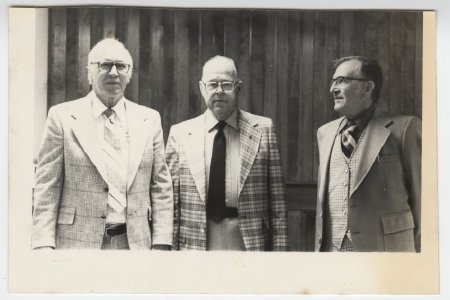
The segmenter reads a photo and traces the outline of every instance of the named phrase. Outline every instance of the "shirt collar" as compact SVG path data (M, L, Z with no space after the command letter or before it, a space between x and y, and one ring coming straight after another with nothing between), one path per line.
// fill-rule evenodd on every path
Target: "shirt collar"
M345 116L346 123L345 121L346 125L342 128L346 128L348 123L351 121L353 121L357 126L361 133L364 130L371 118L373 114L375 109L375 105L373 103L369 108L363 111L359 114L359 116L352 120L351 120L346 117Z
M96 119L102 115L103 113L107 108L96 95L94 91L90 91L90 97L92 100L93 117ZM112 107L112 108L116 114L119 120L125 120L125 99L122 95L122 98L118 101L114 107Z
M209 109L207 109L206 112L206 129L207 129L209 133L217 124L219 122ZM237 111L236 107L233 112L225 121L228 125L237 131L238 131Z

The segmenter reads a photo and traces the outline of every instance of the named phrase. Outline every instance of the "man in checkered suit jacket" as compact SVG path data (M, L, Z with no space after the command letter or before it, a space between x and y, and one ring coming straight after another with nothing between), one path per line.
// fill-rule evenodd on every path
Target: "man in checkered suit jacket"
M287 215L284 185L276 136L271 119L251 114L237 108L237 98L242 82L237 79L237 72L233 59L217 56L204 63L202 80L199 84L202 95L208 108L204 114L176 125L172 126L167 143L166 160L172 176L175 208L174 221L174 233L173 248L180 250L231 250L254 251L284 251L288 249ZM209 176L212 172L213 141L218 132L217 125L220 121L226 122L223 131L226 139L225 180L225 208L219 220L212 220L207 208L209 202L215 200L210 198L217 191L207 190L214 178Z
M123 44L113 39L109 38L97 43L88 55L88 77L93 90L85 97L53 106L49 111L38 159L34 199L32 247L36 249L78 249L82 248L103 249L148 249L169 250L172 243L173 210L172 183L164 157L164 145L160 117L157 111L134 103L124 98L123 93L131 77L132 69L132 58ZM106 126L113 126L117 133L116 145L106 145ZM116 146L121 152L107 152L112 146ZM116 199L124 200L120 207L112 201ZM114 115L106 116L108 110L114 110ZM112 193L120 188L120 193ZM118 174L113 178L113 171ZM111 157L116 159L113 164Z

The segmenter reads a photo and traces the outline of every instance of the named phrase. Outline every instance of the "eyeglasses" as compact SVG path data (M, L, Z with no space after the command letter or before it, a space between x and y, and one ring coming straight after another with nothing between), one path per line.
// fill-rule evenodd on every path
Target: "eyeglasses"
M113 66L115 66L118 73L125 74L127 74L130 68L130 64L123 63L119 62L113 62L107 61L105 62L91 62L91 64L97 64L100 71L108 73L110 72Z
M360 81L370 81L370 80L363 78L357 78L342 76L338 76L338 77L330 79L330 86L334 85L333 84L337 85L341 85L343 83L348 83L353 80Z
M206 82L201 81L203 84L205 88L208 93L212 93L217 91L219 87L221 88L223 92L228 93L232 93L235 89L236 84L241 83L243 82L241 81L232 82L228 81L218 82L211 81L204 83Z

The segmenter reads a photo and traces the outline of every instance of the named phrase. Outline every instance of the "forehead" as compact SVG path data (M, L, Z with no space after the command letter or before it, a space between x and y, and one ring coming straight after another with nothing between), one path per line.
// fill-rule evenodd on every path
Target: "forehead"
M235 80L236 78L236 71L232 63L227 61L222 61L216 60L218 61L213 61L208 63L204 66L203 71L202 79L205 81L216 79L231 80Z
M344 76L355 76L360 74L361 68L361 62L357 60L350 60L344 62L337 67L334 74L335 76L333 77Z
M106 44L101 46L95 54L95 55L94 59L100 61L119 61L129 63L131 63L130 58L128 53L124 48L117 44L113 44L107 45Z

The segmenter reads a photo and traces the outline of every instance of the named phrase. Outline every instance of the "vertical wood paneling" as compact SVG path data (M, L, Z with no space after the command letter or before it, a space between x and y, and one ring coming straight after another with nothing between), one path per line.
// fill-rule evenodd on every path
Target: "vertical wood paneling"
M139 10L135 9L126 9L125 12L126 12L125 19L122 24L126 27L126 33L123 40L132 57L133 61L133 69L132 78L126 89L125 95L128 99L134 102L139 102L139 91L140 59L140 52L139 54L140 46L139 32L140 24L140 17Z
M236 61L238 71L238 75L243 82L243 84L239 96L239 103L240 107L245 110L250 111L250 100L251 96L250 92L251 86L251 44L252 36L251 13L243 11L238 14L238 24L240 29L235 37L238 41L238 49L239 55Z
M252 113L262 115L264 111L264 87L266 76L271 76L271 74L265 74L266 69L265 68L266 63L265 61L266 35L268 31L267 24L267 14L262 12L255 12L251 14L251 28L250 51L250 70L248 79L250 91L248 108Z
M104 17L103 10L99 8L91 8L91 23L90 21L91 27L91 48L98 42L103 39L103 21Z
M423 50L422 46L423 40L422 30L423 26L423 18L422 14L416 14L415 17L416 20L415 25L415 84L415 115L422 116L422 72L423 54Z
M403 42L401 46L402 52L403 52L401 64L401 81L400 88L402 96L401 97L401 107L399 111L397 111L409 115L414 115L415 106L410 103L414 103L415 93L415 63L414 65L415 57L415 47L411 47L411 45L415 45L415 16L407 13L402 13L402 38Z
M91 38L90 32L91 24L91 10L84 8L79 10L78 17L78 45L77 60L76 64L77 68L77 72L75 77L77 80L77 97L81 97L89 92L88 72L87 65L88 58L88 54L90 50Z
M314 84L314 76L315 78L314 67L315 56L314 49L315 42L314 31L314 22L315 16L312 14L302 13L301 33L302 37L301 42L301 59L299 69L299 81L296 83L300 86L299 109L299 113L300 119L298 123L300 134L296 140L297 146L299 150L298 165L299 169L297 172L301 178L293 182L315 181L314 170L315 136L316 130L314 126L315 111ZM291 151L295 151L294 147Z
M66 31L67 34L66 39L66 57L65 61L66 67L66 75L65 73L66 81L65 85L66 89L66 93L65 98L71 100L78 98L77 95L77 85L78 81L77 70L78 34L77 36L78 26L78 9L68 8L66 12L66 21L68 25Z
M140 20L139 25L139 31L140 49L139 58L140 62L139 71L139 76L138 80L139 88L138 95L139 93L139 103L147 106L151 107L150 102L151 104L152 91L156 90L161 88L161 84L154 84L154 87L152 88L151 76L150 71L157 67L151 68L152 46L152 42L153 36L159 32L155 27L151 27L151 23L156 22L156 16L151 16L152 11L148 10L141 10L139 16ZM130 80L137 80L134 77Z
M50 10L49 17L51 24L49 27L49 78L49 85L48 90L49 96L48 107L58 104L71 99L66 99L65 87L66 67L66 9L60 8Z
M389 14L384 13L380 13L381 17L377 27L377 46L378 52L376 59L378 58L381 67L383 71L383 81L382 88L379 101L381 106L385 108L389 100L389 91L391 82L390 78L389 51L389 42L390 38L389 34L390 26L390 18Z
M188 91L185 91L185 96L187 92L188 97L184 101L189 102L189 111L188 118L192 118L202 113L207 108L201 96L198 83L201 79L201 70L202 66L201 55L201 46L198 38L200 33L199 22L199 11L194 10L189 12L187 21L188 33L188 44L190 56L188 58L189 65L188 70L188 77L187 81L188 87Z
M264 42L264 47L265 51L263 60L264 62L264 71L265 75L262 80L257 82L258 86L264 91L263 98L263 110L260 114L270 117L277 125L277 69L278 71L277 62L278 39L277 32L278 21L275 13L266 17L267 27ZM260 99L255 99L255 104Z
M182 11L177 11L174 15L174 68L174 98L177 108L177 120L185 120L189 118L190 104L186 96L189 91L189 59L191 55L189 45L189 33L187 13Z
M288 41L289 27L289 16L288 12L278 12L276 15L276 20L277 24L276 29L277 42L276 45L277 49L276 51L277 71L276 69L277 77L276 85L277 93L276 97L273 102L273 103L277 117L273 120L276 125L278 141L283 167L288 165L287 155L288 147L288 124L286 116L287 116L289 109L288 105L289 95L289 87L288 70L290 62L288 57L289 53ZM283 169L285 175L286 177L286 169ZM278 100L283 99L283 102Z
M116 12L119 10L112 8L104 8L103 11L103 18L104 22L103 31L103 38L110 37L115 37L116 35Z
M390 68L389 73L389 78L391 82L395 80L397 81L395 84L393 83L389 85L389 91L388 98L389 96L388 109L393 112L397 112L400 111L401 105L401 101L402 91L398 88L401 84L396 80L400 80L401 76L401 72L402 56L404 55L402 47L402 26L401 13L397 12L392 12L394 13L390 13L390 24L391 24L389 33L390 37L389 44L389 64Z

